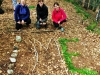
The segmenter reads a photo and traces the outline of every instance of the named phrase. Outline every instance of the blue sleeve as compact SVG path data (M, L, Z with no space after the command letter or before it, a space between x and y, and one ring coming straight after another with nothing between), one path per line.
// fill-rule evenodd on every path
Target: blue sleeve
M17 6L14 13L15 21L18 22L20 18L19 13L19 11L20 5L17 5Z
M26 16L21 19L24 20L24 21L30 17L30 12L28 7L26 5L26 12L27 10Z

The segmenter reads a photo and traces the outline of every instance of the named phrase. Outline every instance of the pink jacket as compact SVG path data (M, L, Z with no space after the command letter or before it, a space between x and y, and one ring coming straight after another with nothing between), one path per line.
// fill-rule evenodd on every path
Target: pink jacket
M59 20L60 22L66 19L67 19L67 15L65 13L63 9L59 8L59 10L57 12L56 9L53 10L52 15L52 20L57 23L58 23Z

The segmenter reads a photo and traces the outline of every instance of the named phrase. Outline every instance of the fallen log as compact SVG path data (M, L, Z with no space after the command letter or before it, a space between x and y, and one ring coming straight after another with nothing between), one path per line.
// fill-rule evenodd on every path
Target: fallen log
M33 31L30 33L36 33L47 32L54 32L56 30L40 30L38 31Z

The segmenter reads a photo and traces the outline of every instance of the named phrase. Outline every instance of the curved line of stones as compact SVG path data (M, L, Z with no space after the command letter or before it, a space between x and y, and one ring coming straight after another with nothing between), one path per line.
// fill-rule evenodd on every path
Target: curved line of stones
M10 63L8 64L8 68L7 73L9 74L13 74L14 70L13 69L15 65L17 56L18 54L18 47L15 46L15 47L11 55L10 59Z
M18 47L15 46L10 58L10 63L8 65L7 73L9 74L13 74L14 72L14 70L12 69L14 69L17 58L18 52ZM38 61L38 53L34 45L35 44L32 44L32 43L29 39L29 43L30 42L34 48L35 49L31 48L31 49L35 51L35 54L36 60L34 68L32 69L32 73L35 69Z

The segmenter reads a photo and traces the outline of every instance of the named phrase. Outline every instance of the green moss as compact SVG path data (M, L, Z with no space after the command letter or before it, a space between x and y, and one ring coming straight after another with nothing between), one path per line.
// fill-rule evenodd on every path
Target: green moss
M85 20L91 17L92 16L88 13L79 5L78 4L76 1L72 0L67 0L65 1L70 2L74 5L74 9L75 8L77 13L81 13L82 14L83 20Z
M76 72L82 75L95 75L99 74L95 71L91 70L87 68L85 68L79 69L74 66L71 59L71 56L77 56L81 54L77 53L68 53L68 46L66 46L66 43L71 42L78 42L79 41L78 38L68 39L60 38L59 41L62 48L62 53L67 66L70 72L71 70L72 73L76 73Z
M34 9L36 7L34 6L29 6L29 9Z
M85 29L89 30L94 31L95 27L97 26L97 22L94 22L90 23L90 25Z
M94 32L100 35L100 26L96 26L96 29L95 27Z

